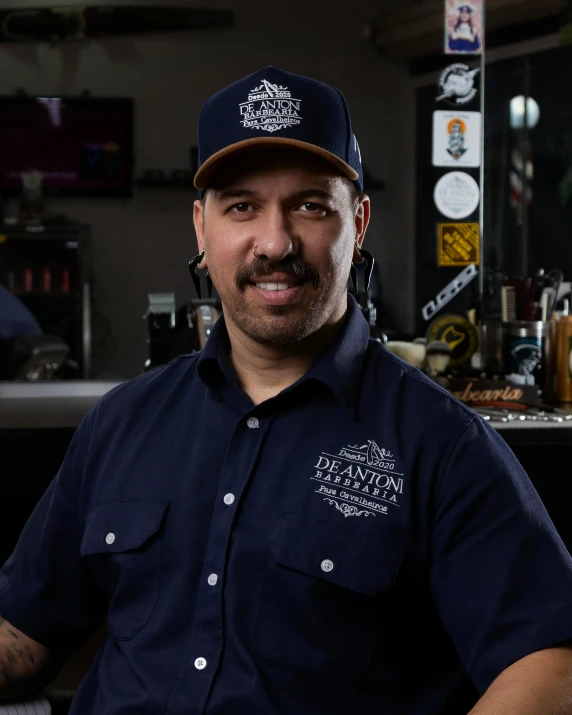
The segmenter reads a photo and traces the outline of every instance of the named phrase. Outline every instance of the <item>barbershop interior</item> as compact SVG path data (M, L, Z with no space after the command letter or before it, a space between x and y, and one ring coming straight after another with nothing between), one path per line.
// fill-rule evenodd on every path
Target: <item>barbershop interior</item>
M478 413L507 441L528 473L566 546L572 550L568 473L572 452L572 4L571 0L377 0L269 3L258 0L107 1L89 5L69 0L62 6L48 0L0 1L0 450L4 513L0 526L0 564L8 559L31 512L57 472L78 424L101 397L117 386L180 356L202 350L223 308L215 291L208 295L202 274L188 269L198 251L193 222L194 176L199 166L197 120L201 106L218 89L269 65L335 85L347 99L363 163L364 191L371 199L371 219L364 245L369 254L348 285L369 324L372 339L422 371ZM64 666L54 682L52 712L64 714L103 637L100 632Z

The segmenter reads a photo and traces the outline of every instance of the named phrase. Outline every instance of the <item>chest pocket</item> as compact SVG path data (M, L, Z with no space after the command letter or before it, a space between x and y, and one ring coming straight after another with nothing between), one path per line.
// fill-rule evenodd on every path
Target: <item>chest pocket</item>
M288 516L282 519L270 540L266 573L252 638L265 661L285 667L356 683L368 668L374 643L380 634L379 624L384 614L384 603L394 583L402 559L403 547L322 522L301 522L300 518Z
M98 585L109 601L108 614L108 631L114 641L131 639L148 623L154 610L159 592L161 568L162 527L169 502L141 501L107 503L96 506L88 512L81 548L81 555Z

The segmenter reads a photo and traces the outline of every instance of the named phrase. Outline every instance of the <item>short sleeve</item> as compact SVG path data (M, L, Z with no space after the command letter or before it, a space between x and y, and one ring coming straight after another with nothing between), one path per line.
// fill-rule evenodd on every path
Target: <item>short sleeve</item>
M498 433L479 418L475 418L465 431L452 453L438 493L434 525L431 582L434 597L443 622L456 647L464 667L481 693L507 666L529 654L572 638L572 559L556 530L534 486L510 448Z
M86 446L89 442L92 416L91 412L76 430L59 471L30 516L21 534L14 551L0 571L0 615L28 636L49 648L60 651L73 651L81 646L101 621L104 611L97 591L80 557L81 530L78 504L81 487Z

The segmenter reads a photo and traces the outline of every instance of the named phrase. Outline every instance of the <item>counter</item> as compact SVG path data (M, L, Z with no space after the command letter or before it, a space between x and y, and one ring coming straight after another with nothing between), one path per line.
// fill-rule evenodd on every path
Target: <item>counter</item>
M106 393L122 382L79 380L81 381L48 381L39 383L21 382L0 382L0 429L75 428L93 405Z

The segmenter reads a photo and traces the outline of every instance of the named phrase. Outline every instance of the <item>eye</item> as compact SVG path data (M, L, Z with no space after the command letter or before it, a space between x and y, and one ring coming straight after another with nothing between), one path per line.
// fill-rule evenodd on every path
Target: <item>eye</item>
M234 213L238 213L243 214L249 213L253 208L252 204L244 202L233 205L230 207L230 211Z
M305 202L297 208L304 213L310 213L321 216L327 216L328 211L325 207L319 204L312 202Z

